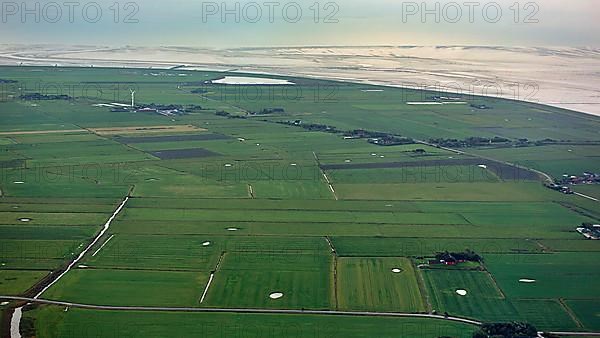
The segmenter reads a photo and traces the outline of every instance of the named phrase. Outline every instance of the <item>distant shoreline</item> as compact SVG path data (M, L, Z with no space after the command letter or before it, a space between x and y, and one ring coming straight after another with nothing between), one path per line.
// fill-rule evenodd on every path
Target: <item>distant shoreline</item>
M13 66L40 66L122 68L185 71L195 70L202 71L228 72L289 77L300 77L399 88L422 89L442 91L458 94L501 98L516 101L544 105L568 110L594 116L600 116L600 97L594 87L594 83L600 83L600 79L586 78L587 82L576 79L577 73L562 86L553 79L548 79L549 85L536 79L519 81L505 80L483 66L470 74L461 68L469 68L469 62L473 62L470 53L464 66L456 61L448 61L448 64L458 64L455 69L444 72L434 68L440 68L440 60L435 60L431 72L420 71L419 67L428 67L429 60L415 57L399 58L404 62L418 65L411 68L394 68L386 64L394 66L399 62L397 58L390 61L387 55L370 57L365 61L386 63L385 67L361 63L353 63L354 59L361 60L367 58L361 55L362 49L349 56L347 64L335 66L317 59L330 57L322 50L337 48L347 50L353 47L295 47L287 49L273 48L279 53L275 55L255 55L253 51L257 50L261 53L269 48L251 49L250 56L243 54L234 57L222 56L231 51L213 50L201 50L205 54L175 51L171 48L160 49L132 48L111 49L95 48L78 49L74 48L52 49L36 53L32 51L0 51L0 65ZM515 59L510 61L522 68L527 68L527 63L535 62L539 56L527 55L526 61L522 61L522 56L507 48L508 52L500 49L501 56L508 55ZM586 59L589 63L600 66L600 59L592 55ZM523 79L528 75L520 68L508 73L515 73ZM301 55L298 49L312 52L317 55ZM541 70L534 73L535 77L546 77L545 73ZM346 62L345 57L338 55L334 62ZM565 65L557 63L544 66L551 68ZM498 50L487 47L479 47L486 52ZM481 87L471 86L471 82L476 83L483 82ZM155 49L157 55L142 52ZM571 100L560 100L561 93ZM528 93L538 95L529 100ZM495 65L496 61L488 61L491 65ZM495 89L497 93L486 94ZM495 72L506 72L503 68ZM284 59L280 66L276 63ZM536 90L530 84L537 85ZM431 83L436 86L428 87Z

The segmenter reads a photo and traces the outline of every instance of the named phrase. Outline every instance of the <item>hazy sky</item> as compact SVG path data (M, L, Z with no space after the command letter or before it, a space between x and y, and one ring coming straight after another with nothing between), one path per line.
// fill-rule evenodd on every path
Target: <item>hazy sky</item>
M347 0L329 1L305 0L225 1L225 9L222 1L180 0L146 0L129 3L125 0L118 3L118 12L113 5L117 0L78 1L71 8L62 1L27 1L27 8L22 7L22 1L2 1L0 28L0 43L32 43L110 45L119 46L126 45L216 47L323 45L450 45L455 44L476 45L561 46L600 46L600 11L597 7L598 0L554 0L522 1L512 0L478 1L467 0L457 1Z

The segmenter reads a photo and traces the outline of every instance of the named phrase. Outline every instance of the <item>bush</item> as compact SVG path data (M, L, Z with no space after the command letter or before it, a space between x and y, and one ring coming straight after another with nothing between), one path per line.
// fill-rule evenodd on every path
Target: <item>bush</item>
M473 338L533 338L537 337L537 329L532 325L528 323L520 322L512 322L508 323L489 323L483 324L480 330L473 334Z

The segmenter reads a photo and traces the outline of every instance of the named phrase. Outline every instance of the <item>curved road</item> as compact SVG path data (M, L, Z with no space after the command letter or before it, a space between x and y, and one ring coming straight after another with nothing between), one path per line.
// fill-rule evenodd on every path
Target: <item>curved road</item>
M482 323L478 321L457 317L446 317L442 315L407 313L383 312L347 311L313 310L275 309L258 309L236 308L207 308L185 307L159 307L137 306L114 306L83 304L78 303L31 298L12 296L4 296L0 295L0 299L29 302L33 303L62 306L77 308L97 310L124 311L148 311L171 312L187 312L210 313L237 313L260 314L304 314L321 315L344 316L363 316L386 317L400 317L437 319L463 323L480 326Z

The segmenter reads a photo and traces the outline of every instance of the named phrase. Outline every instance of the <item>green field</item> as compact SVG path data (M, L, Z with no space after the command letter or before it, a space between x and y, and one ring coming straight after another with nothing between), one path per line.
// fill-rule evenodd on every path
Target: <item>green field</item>
M87 269L79 268L70 273L57 287L50 290L46 296L52 299L102 305L170 306L192 306L196 304L202 293L203 288L208 278L207 273L195 272L176 272L121 270ZM171 290L165 293L165 289Z
M445 270L433 269L423 271L432 302L433 308L439 312L446 312L453 315L460 315L472 318L481 318L485 320L503 320L514 319L516 314L516 310L505 298L502 292L487 272L477 271ZM458 295L457 290L463 290L467 292L466 296Z
M244 88L266 93L256 98L240 97L238 88L204 83L225 75L219 72L144 69L0 67L0 79L14 80L31 95L39 83L58 83L75 87L70 100L27 100L11 85L0 104L0 295L33 296L43 277L58 272L89 246L126 195L130 198L106 231L74 267L40 298L94 305L209 308L223 313L93 310L44 305L25 309L24 315L35 327L37 337L163 337L168 336L283 337L470 337L475 326L440 319L269 313L235 314L230 309L397 312L409 314L445 314L482 321L528 321L541 330L572 331L599 331L600 289L597 285L600 245L574 231L583 222L600 223L599 202L580 196L563 194L544 187L537 175L524 179L479 163L492 163L510 168L506 161L542 171L553 177L600 171L599 140L600 118L537 104L469 96L461 97L468 105L411 106L406 102L428 100L441 93L290 77L295 87L259 86ZM551 138L564 144L519 147L490 145L452 150L420 142L436 138L465 139L471 137L499 137L537 141ZM129 103L131 86L135 86L137 104L181 105L187 112L174 115L114 110L97 104ZM451 268L422 265L438 252L475 250L484 261ZM359 130L412 138L413 144L382 146L346 134ZM573 186L574 191L598 198L598 184ZM81 89L90 84L106 89L94 96L84 95ZM492 109L477 109L469 104L487 104ZM252 114L276 107L274 114ZM301 93L291 99L285 88Z
M340 308L350 310L363 310L389 312L425 312L425 305L417 281L417 277L411 262L405 258L341 258L338 262L338 295ZM392 269L399 269L399 273L394 273Z

